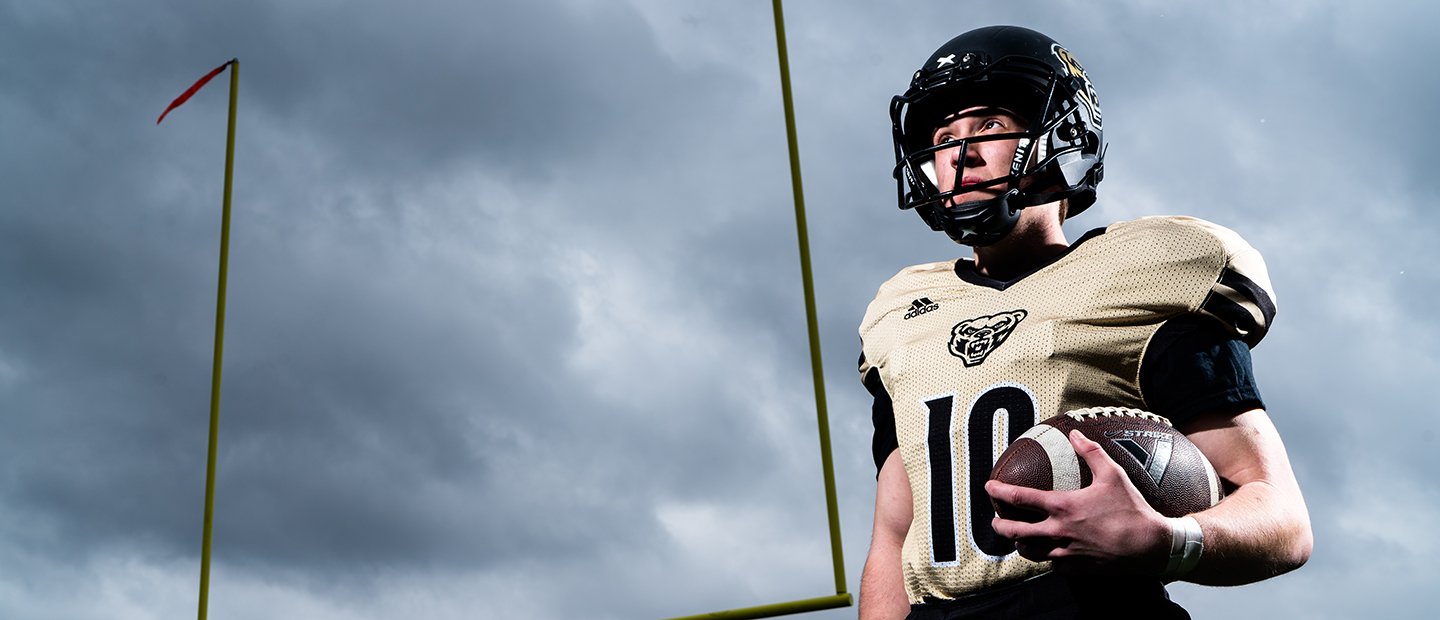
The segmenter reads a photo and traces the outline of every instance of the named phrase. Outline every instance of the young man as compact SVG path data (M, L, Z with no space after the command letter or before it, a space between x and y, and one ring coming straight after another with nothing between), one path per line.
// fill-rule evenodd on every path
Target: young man
M1176 580L1218 585L1251 583L1294 569L1307 561L1312 544L1308 515L1280 438L1265 412L1253 379L1249 350L1264 337L1274 313L1273 293L1260 255L1230 230L1192 218L1157 217L1113 224L1067 244L1060 222L1092 205L1103 170L1102 118L1094 88L1074 56L1043 34L1004 25L963 33L934 52L891 106L901 209L915 209L930 227L973 249L974 258L909 267L881 286L861 325L861 380L874 397L874 456L879 470L873 539L861 583L861 620L983 618L1075 618L1117 613L1149 618L1189 618L1168 599L1163 583ZM1092 485L1074 492L1046 492L985 481L996 458L1008 443L1037 422L1068 410L1098 406L1142 408L1167 417L1206 454L1227 487L1228 496L1213 508L1173 520L1153 511L1107 453L1077 433L1069 439L1095 474ZM991 509L991 497L1047 514L1038 524L999 519Z

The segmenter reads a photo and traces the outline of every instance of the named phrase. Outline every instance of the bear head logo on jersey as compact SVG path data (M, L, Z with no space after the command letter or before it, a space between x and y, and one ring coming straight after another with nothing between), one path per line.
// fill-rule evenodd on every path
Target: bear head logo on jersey
M952 355L961 358L966 368L981 364L989 354L1004 342L1027 314L1024 310L1015 310L992 315L979 317L963 321L953 327L948 349Z

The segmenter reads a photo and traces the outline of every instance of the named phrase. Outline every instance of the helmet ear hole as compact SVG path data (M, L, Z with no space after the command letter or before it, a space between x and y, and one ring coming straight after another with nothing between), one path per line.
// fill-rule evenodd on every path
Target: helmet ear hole
M1061 139L1069 142L1073 142L1080 138L1083 127L1083 123L1069 121L1067 120L1057 129L1057 134Z

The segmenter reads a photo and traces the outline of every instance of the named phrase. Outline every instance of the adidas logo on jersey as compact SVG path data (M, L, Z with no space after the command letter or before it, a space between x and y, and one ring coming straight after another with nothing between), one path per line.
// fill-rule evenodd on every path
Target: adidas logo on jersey
M903 319L908 320L929 312L939 309L939 305L928 298L923 297L912 301L910 310L904 315Z

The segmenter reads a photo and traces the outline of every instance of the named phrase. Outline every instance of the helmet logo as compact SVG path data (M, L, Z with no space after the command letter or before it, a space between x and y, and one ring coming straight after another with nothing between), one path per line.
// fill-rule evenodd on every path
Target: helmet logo
M1083 79L1088 79L1082 67L1070 52L1057 44L1052 45L1052 53L1064 64L1068 74L1077 76Z
M1057 44L1052 44L1052 53L1061 63L1067 74L1076 78L1083 84L1083 91L1079 93L1081 102L1088 110L1096 128L1102 128L1102 115L1098 103L1096 92L1088 76L1078 61L1069 51Z
M955 65L955 57L956 55L952 53L947 56L941 57L937 60L937 69L944 66L949 65Z

